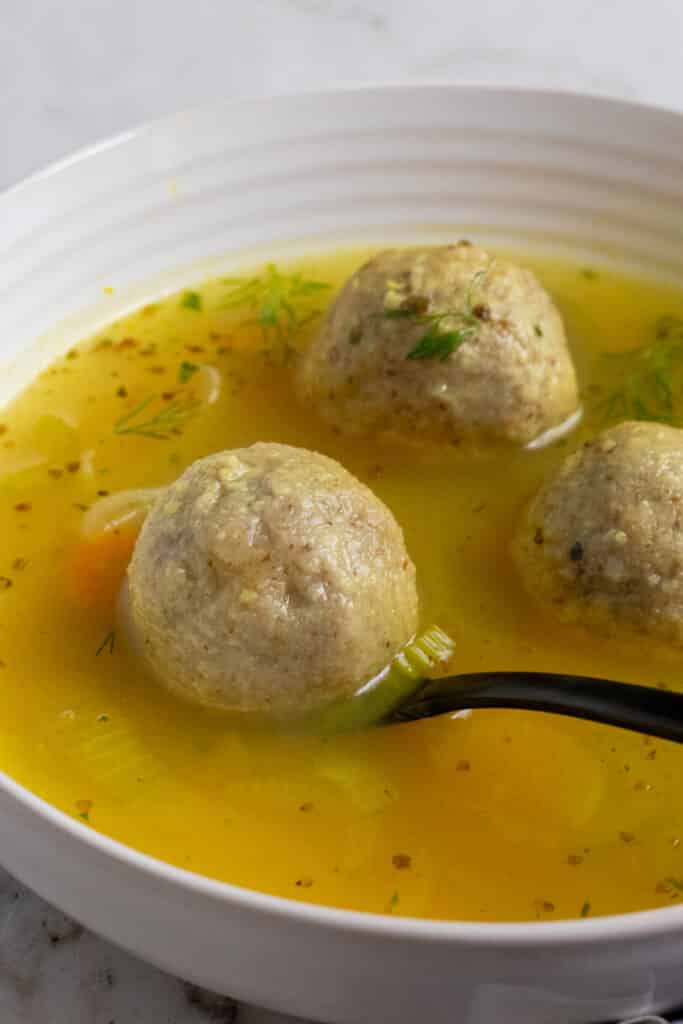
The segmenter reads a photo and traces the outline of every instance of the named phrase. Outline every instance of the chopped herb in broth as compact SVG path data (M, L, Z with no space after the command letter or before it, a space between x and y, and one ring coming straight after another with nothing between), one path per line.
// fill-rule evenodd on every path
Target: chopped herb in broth
M160 404L153 396L149 396L130 411L119 417L114 426L114 433L120 435L133 434L143 437L161 440L167 440L173 435L181 434L185 422L198 412L201 402L188 397L174 398L162 395Z
M184 292L180 301L180 306L183 308L198 311L202 310L202 298L199 292L193 290L189 290Z
M509 558L509 542L522 506L549 472L601 425L610 396L612 419L645 413L677 424L683 406L678 365L683 295L661 284L517 254L537 271L564 316L581 382L586 415L578 429L561 443L534 450L504 448L473 457L452 447L410 447L345 438L293 399L291 360L308 341L334 291L370 254L360 250L332 252L304 265L268 265L243 276L213 280L154 303L112 324L46 369L4 413L0 430L0 767L78 821L182 867L296 899L385 913L476 920L554 920L668 905L683 898L683 806L679 796L683 751L673 745L584 722L525 712L487 711L341 735L246 730L237 722L181 703L147 681L115 625L118 595L139 523L123 519L95 537L84 531L98 505L125 491L148 491L171 483L195 458L266 439L312 448L336 458L377 493L400 521L418 571L423 623L438 622L456 641L454 672L504 668L584 673L683 689L683 663L648 652L642 659L547 615L526 595ZM435 358L479 317L475 288L462 323L425 323L425 358ZM350 327L349 344L363 345Z
M98 648L96 652L96 656L100 656L104 651L108 651L110 655L114 653L115 639L116 635L114 630L110 630L107 634Z
M683 414L683 319L666 314L658 320L653 331L654 340L644 345L604 357L608 362L611 379L616 386L597 407L606 422L616 422L626 419L646 420L681 426Z
M229 310L250 311L254 318L242 322L244 326L256 325L260 328L264 347L268 349L276 342L282 351L283 357L288 357L291 345L302 330L320 315L322 309L317 305L322 294L329 290L330 284L325 281L308 278L297 270L290 273L282 272L274 263L268 263L261 273L249 278L223 278L226 296L221 305L222 309Z

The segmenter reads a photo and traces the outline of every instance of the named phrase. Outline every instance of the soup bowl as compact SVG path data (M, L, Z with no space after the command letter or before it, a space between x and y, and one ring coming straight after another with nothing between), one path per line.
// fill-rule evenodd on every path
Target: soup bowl
M67 159L0 196L0 394L5 401L72 340L142 301L238 263L244 255L351 242L449 238L467 233L487 242L543 245L646 267L648 272L675 278L683 267L683 116L605 99L534 91L431 86L372 89L211 106L162 120ZM546 1024L585 1024L683 1005L683 906L588 920L499 924L420 920L311 906L225 884L170 866L118 843L59 812L4 774L0 778L0 860L13 874L82 923L153 963L209 988L289 1013L328 1022L392 1022Z

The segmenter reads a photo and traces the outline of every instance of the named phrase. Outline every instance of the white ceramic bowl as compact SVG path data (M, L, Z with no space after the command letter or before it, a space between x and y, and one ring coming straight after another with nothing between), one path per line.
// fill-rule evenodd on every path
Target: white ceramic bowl
M593 260L616 254L663 274L679 274L683 263L683 116L591 97L451 86L368 90L220 105L166 119L62 162L0 196L0 397L6 397L76 333L151 295L235 262L246 247L297 242L309 248L341 240L434 237L472 233L483 240L529 239L590 250ZM421 921L316 908L226 885L163 864L99 835L47 805L5 776L0 779L0 860L16 876L89 927L155 963L198 983L270 1007L329 1022L464 1024L572 1024L616 1018L683 1003L683 907L587 921L506 925ZM65 317L67 321L36 346L36 337Z

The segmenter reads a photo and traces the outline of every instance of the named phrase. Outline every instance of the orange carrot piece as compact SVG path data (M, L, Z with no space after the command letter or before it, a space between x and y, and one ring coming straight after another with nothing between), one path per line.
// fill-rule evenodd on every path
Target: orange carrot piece
M139 530L124 527L107 531L87 540L80 541L69 553L66 576L67 591L72 600L85 607L100 610L114 610Z

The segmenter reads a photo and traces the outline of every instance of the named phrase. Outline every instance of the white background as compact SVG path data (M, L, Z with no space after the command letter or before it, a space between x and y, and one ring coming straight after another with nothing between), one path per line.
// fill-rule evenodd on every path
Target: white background
M67 152L156 116L214 99L306 90L362 82L431 80L489 82L583 90L683 109L683 0L429 0L69 0L0 0L0 188ZM4 1024L193 1024L211 1020L244 1024L275 1024L275 1016L241 1006L234 1013L226 1003L213 1004L171 979L80 931L15 884L0 869L0 1021Z

